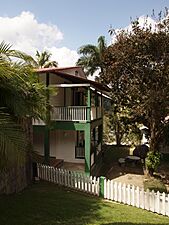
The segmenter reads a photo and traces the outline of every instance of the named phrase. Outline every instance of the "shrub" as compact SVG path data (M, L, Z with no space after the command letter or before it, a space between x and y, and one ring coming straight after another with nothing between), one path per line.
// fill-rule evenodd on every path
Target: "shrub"
M148 190L154 190L156 192L158 191L162 193L163 192L167 192L167 189L165 185L161 180L153 178L150 179L145 181L144 182L144 190L150 189Z
M149 151L151 152L148 152L146 159L146 168L150 171L148 172L152 171L152 174L155 170L156 172L160 164L161 154L158 152L157 151L155 152Z

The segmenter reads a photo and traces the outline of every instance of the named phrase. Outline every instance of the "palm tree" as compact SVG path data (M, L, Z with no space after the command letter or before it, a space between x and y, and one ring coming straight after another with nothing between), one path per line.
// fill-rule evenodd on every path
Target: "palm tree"
M24 163L27 154L31 143L30 131L32 118L41 118L45 116L46 110L45 104L46 102L46 87L38 83L38 79L35 75L32 69L32 64L34 64L34 60L29 56L19 51L11 50L11 46L6 44L3 41L0 45L0 171L10 167ZM13 60L14 56L17 60Z
M104 65L103 56L105 51L107 47L106 43L105 38L104 36L100 36L98 39L98 44L97 46L89 44L83 46L82 45L78 51L79 54L83 54L82 55L79 59L78 58L77 65L83 66L87 75L92 75L98 70L100 70L100 75L104 73Z
M59 64L55 61L50 61L50 59L52 55L52 54L46 51L43 51L41 54L38 50L36 53L36 67L42 68L57 67L58 65Z

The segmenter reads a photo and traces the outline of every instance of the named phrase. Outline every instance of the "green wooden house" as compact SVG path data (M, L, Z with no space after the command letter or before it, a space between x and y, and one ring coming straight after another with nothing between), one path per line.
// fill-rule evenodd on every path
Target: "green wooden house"
M103 99L109 91L108 87L100 83L93 81L87 79L85 74L81 67L68 67L64 68L44 68L37 70L40 82L42 82L51 87L56 88L57 92L56 96L50 96L49 100L52 106L50 113L50 126L48 126L42 121L34 121L33 127L34 129L34 133L33 137L35 150L44 157L44 161L49 164L52 160L60 160L71 163L75 165L82 165L86 173L89 174L96 170L100 158L102 153L103 116Z

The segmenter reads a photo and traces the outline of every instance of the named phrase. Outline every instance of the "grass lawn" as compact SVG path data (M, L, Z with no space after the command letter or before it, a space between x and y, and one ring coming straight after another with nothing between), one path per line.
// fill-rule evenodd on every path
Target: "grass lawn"
M155 224L160 225L169 224L169 218L151 213L146 211L129 206L122 205L105 201L99 198L88 196L84 194L71 191L58 186L54 184L51 184L44 182L33 185L21 193L9 196L0 196L0 225L59 225L57 224L66 225L128 225L148 224L155 225Z

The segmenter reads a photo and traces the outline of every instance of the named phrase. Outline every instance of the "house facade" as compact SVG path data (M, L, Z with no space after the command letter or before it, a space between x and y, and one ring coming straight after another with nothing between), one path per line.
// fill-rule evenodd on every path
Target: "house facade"
M34 131L33 137L34 143L34 148L40 155L44 156L45 163L49 164L51 158L64 160L66 162L84 164L84 170L88 175L95 168L101 155L102 145L103 123L103 94L109 91L108 87L94 81L88 80L81 67L68 67L66 68L45 68L37 70L40 82L44 83L50 87L56 88L56 95L52 96L49 96L49 101L52 106L49 114L48 114L50 122L48 125L41 121L34 121L33 129Z

